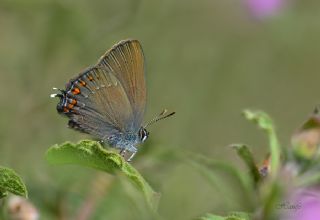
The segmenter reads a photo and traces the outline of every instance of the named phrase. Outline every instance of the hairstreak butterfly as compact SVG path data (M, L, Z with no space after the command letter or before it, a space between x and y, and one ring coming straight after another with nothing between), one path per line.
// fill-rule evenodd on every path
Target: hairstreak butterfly
M120 154L124 156L128 152L132 154L128 157L128 162L133 158L137 151L137 146L148 138L149 133L145 128L155 122L173 115L175 112L169 113L165 110L145 125L142 125L146 104L146 89L144 65L144 55L139 41L130 39L121 41L115 45L102 56L96 65L87 69L66 84L65 90L57 89L59 93L50 95L53 97L59 97L60 101L57 105L57 112L69 118L68 126L76 130L89 134L98 139L103 143L107 143L111 146L120 150Z

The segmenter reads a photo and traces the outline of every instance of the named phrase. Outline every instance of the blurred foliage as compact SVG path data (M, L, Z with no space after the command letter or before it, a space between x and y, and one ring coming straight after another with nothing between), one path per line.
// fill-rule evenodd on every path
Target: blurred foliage
M0 199L6 196L9 192L14 194L26 197L28 196L28 193L25 185L22 180L19 176L14 170L5 167L1 167L0 165Z
M251 173L251 175L253 178L253 182L258 183L261 178L261 175L259 170L257 166L254 158L250 150L246 145L240 144L236 144L232 146L236 149L236 150L239 156L243 159Z
M101 173L92 170L75 166L54 167L47 164L44 158L48 146L68 140L75 141L83 139L83 135L66 128L67 121L55 112L56 101L49 99L52 87L62 88L68 80L92 64L112 45L122 39L135 38L141 41L146 57L148 99L146 121L164 107L177 112L175 117L152 127L150 138L140 150L132 164L155 189L162 194L158 212L166 219L191 219L210 212L226 217L230 210L250 211L252 207L244 202L227 204L215 196L220 192L219 188L212 187L212 179L174 155L181 153L190 158L197 153L221 160L241 170L243 165L226 145L242 141L249 147L258 162L269 151L261 133L251 130L249 125L238 115L241 110L252 107L262 109L272 114L280 130L279 139L284 147L289 145L288 137L309 112L310 108L319 103L319 83L320 56L319 1L313 0L305 1L293 0L276 16L263 20L254 19L241 0L216 1L172 0L135 0L78 1L62 0L0 0L0 75L4 82L0 88L0 136L1 140L0 155L1 164L12 168L22 175L28 187L30 199L39 210L42 219L71 219L79 214L94 199L96 207L91 219L150 219L148 211L144 211L144 200L125 179L112 179L107 175L97 178ZM225 196L227 200L242 194L242 186L237 188L233 179L223 172L219 185L230 184L237 193ZM244 187L250 186L250 182L238 171Z
M280 163L280 154L281 150L276 133L273 123L273 122L269 116L265 113L264 112L256 111L245 110L244 112L244 116L249 120L253 121L254 122L258 125L258 127L266 131L267 134L269 139L270 152L271 156L271 165L272 175L275 176L278 174L276 173L279 169Z
M312 157L308 156L311 154L300 153L305 151L297 151L296 148L305 148L311 150L311 152L319 151L320 143L318 125L315 121L319 116L318 110L308 119L294 135L292 139L300 141L294 141L294 145L286 150L281 152L280 145L276 139L276 135L271 118L265 112L245 110L244 114L247 119L257 122L258 126L268 132L270 141L269 146L270 152L269 164L273 161L277 160L277 166L270 166L266 164L269 168L262 173L257 166L253 155L246 145L237 144L232 145L237 151L238 155L246 164L250 173L241 175L243 180L250 179L253 184L249 184L247 190L243 190L245 196L241 196L246 204L253 204L247 213L242 213L247 217L235 216L222 217L209 214L201 219L251 219L256 220L294 219L302 219L302 216L317 216L320 214L319 207L319 199L318 201L320 180L319 176L320 166L317 153ZM232 187L227 187L217 183L214 187L219 188L223 196L225 196L234 191ZM215 176L217 171L213 169L207 169L206 176ZM239 176L236 167L228 167L234 177ZM304 199L303 192L313 195L316 200ZM213 182L218 183L219 178L215 178ZM203 163L198 163L199 166L203 166ZM223 166L218 169L225 171L225 169L221 169ZM233 203L237 199L232 199ZM230 204L230 200L225 203Z
M73 144L67 142L60 145L55 145L50 148L47 152L46 157L49 162L53 164L73 164L85 166L104 171L111 174L115 174L116 172L120 172L133 182L144 195L148 203L153 210L157 210L158 200L160 195L157 194L143 178L135 168L123 159L123 158L120 154L113 151L106 151L99 143L95 141L88 141L82 141L77 144Z
M244 213L236 212L238 213L233 213L226 217L216 216L217 215L208 214L204 217L203 217L198 220L247 220L251 219L249 215L245 213Z

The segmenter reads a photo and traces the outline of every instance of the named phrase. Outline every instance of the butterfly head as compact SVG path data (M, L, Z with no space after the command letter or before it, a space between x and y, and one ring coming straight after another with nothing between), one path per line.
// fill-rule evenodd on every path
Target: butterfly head
M167 111L166 109L162 111L158 116L154 118L145 125L140 128L138 132L138 137L140 142L142 143L146 141L149 136L149 132L146 129L148 126L158 121L171 116L175 114L175 112L174 112L167 114L166 115Z
M145 142L149 136L149 132L143 127L141 127L138 132L138 136L141 143Z

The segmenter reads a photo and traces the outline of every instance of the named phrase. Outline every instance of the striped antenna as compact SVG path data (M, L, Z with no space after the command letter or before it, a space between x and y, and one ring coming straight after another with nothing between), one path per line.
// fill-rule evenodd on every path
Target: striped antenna
M165 113L167 113L167 109L164 109L160 114L151 120L145 125L142 127L146 128L152 124L154 124L156 122L169 117L175 114L175 112L172 112L168 114Z

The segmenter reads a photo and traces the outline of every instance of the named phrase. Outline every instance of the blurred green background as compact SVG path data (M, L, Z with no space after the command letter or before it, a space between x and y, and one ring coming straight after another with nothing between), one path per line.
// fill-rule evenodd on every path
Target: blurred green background
M137 38L142 44L146 58L148 97L146 122L165 108L176 111L176 116L150 127L150 138L133 163L155 189L163 194L158 209L164 219L191 219L208 212L223 214L226 210L245 210L245 204L225 205L223 196L216 194L220 189L213 189L198 172L180 160L172 160L170 154L176 152L199 154L226 161L238 166L243 165L228 145L234 143L247 143L261 161L267 152L267 145L264 135L241 117L241 111L246 108L262 109L270 114L276 122L280 139L284 145L289 145L292 132L297 128L320 101L320 42L320 2L315 0L301 1L291 1L275 16L259 18L253 16L242 0L227 0L221 1L197 0L135 0L79 1L61 0L0 0L0 74L2 82L0 89L0 138L0 164L13 168L23 177L29 190L29 198L39 210L42 219L74 219L92 195L101 194L90 219L150 219L149 213L144 212L138 198L132 199L124 189L123 181L106 176L102 182L111 185L99 192L97 178L101 173L78 166L49 166L44 158L45 152L51 145L69 140L76 141L88 137L67 128L67 119L59 116L55 109L58 100L49 98L53 87L63 88L67 81L89 66L95 64L98 58L115 43L126 38Z

